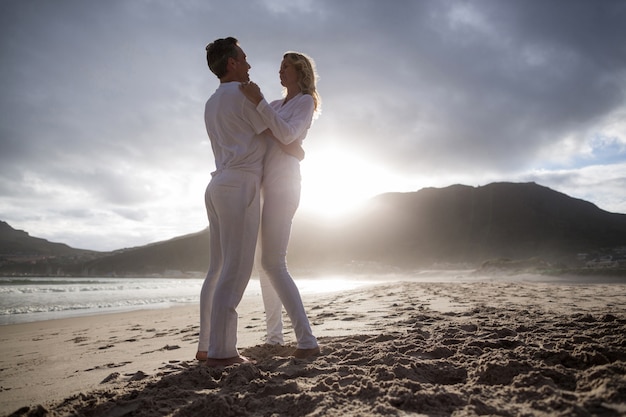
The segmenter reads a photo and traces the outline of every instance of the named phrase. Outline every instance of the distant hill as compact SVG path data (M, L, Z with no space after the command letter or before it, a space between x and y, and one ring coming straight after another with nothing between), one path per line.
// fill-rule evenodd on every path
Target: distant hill
M4 221L0 221L0 274L10 275L15 274L40 275L55 275L61 273L67 273L73 275L80 275L82 263L101 256L101 252L73 248L65 244L52 242L45 239L30 236L26 231L14 229Z
M85 273L92 276L118 274L146 275L168 273L168 275L182 275L193 273L197 276L203 275L208 267L209 232L208 228L203 231L144 246L117 251L87 263L84 267Z
M441 262L474 264L493 258L503 257L516 259L538 257L554 261L571 262L579 253L601 253L613 248L626 247L626 215L607 212L588 202L571 197L534 183L495 183L480 187L456 185L444 188L426 188L416 192L383 194L372 199L365 211L326 235L333 236L330 240L317 236L326 253L331 247L336 259L376 260L394 265L411 266L423 266ZM302 235L293 248L295 252L305 246Z
M21 255L28 256L79 256L88 253L92 253L95 251L76 249L62 243L55 243L41 238L31 237L26 231L13 229L8 223L0 220L0 256L5 255L17 256Z
M321 222L298 217L294 223L288 257L291 268L305 268L312 271L360 266L384 268L421 268L444 264L478 266L485 261L504 258L518 260L538 258L547 263L574 265L601 256L623 257L626 249L626 215L607 212L588 202L571 197L534 183L494 183L479 187L456 185L443 188L425 188L416 192L382 194L372 199L366 208L341 224ZM71 268L67 265L59 270L85 275L144 275L193 271L201 276L208 266L208 230L145 246L106 253L85 253L67 246L31 237L25 232L12 230L6 223L0 223L0 246L4 253L56 251L84 257ZM0 273L7 273L5 266L0 265Z
M50 242L44 239L30 236L27 232L14 229L5 222L0 221L0 274L11 275L17 274L36 275L50 275L65 274L75 276L144 275L159 274L167 271L170 275L187 271L205 271L207 266L208 234L207 230L144 246L117 250L110 252L99 252L72 248L66 244Z

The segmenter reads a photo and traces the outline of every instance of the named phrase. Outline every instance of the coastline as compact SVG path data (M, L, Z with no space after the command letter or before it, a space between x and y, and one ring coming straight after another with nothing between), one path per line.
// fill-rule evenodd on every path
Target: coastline
M314 331L320 341L323 355L309 363L283 357L284 353L262 347L264 333L263 308L260 294L245 296L238 310L240 316L238 344L242 352L258 359L258 365L229 371L208 370L194 361L198 328L198 305L182 306L2 326L0 349L0 415L9 415L21 408L24 416L40 407L55 415L79 415L87 407L96 407L95 416L129 404L131 391L144 407L151 401L158 405L158 415L194 415L193 410L208 401L225 402L234 395L243 396L267 412L282 401L307 400L312 413L323 416L324 410L339 410L346 415L385 415L394 412L429 412L410 398L422 396L425 402L451 400L460 409L480 411L467 397L472 389L485 389L484 410L499 404L513 414L531 410L535 402L529 393L522 395L531 378L541 377L538 390L555 384L557 391L540 394L570 410L591 404L626 414L626 403L615 400L615 396L626 391L626 284L550 281L532 275L519 277L497 276L488 279L436 282L409 281L377 283L351 290L302 296ZM564 371L562 363L533 365L535 344L547 352L558 350L581 366ZM560 386L556 374L566 375L569 381L577 380L580 387L597 384L603 392ZM186 399L182 405L168 395L159 384L175 382ZM486 380L509 374L508 388ZM370 385L371 399L354 394ZM286 320L287 343L293 342L293 333ZM508 357L520 349L521 358ZM598 381L588 381L594 371ZM240 415L255 415L247 409ZM436 369L448 370L448 377ZM608 332L598 333L603 326ZM442 389L449 398L442 398ZM208 384L203 390L198 384Z
M149 309L159 309L180 306L198 305L203 279L184 279L168 277L154 278L66 277L0 277L0 328L5 325L86 316L92 316ZM297 282L302 294L348 290L371 284L373 280L351 275L324 275L317 277L300 277ZM244 297L261 294L259 281L256 277L251 279L244 293Z

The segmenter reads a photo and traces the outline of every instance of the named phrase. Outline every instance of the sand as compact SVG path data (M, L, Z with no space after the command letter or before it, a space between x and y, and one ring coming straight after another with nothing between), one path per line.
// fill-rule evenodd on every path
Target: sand
M197 363L194 358L198 331L196 306L190 306L4 326L0 330L0 415L39 416L497 416L626 416L626 283L543 282L540 278L491 277L453 282L388 282L353 290L304 297L315 333L322 347L322 357L303 361L288 357L293 347L293 332L287 327L289 347L270 347L262 344L264 328L261 297L247 297L240 306L239 343L242 353L257 360L256 365L246 364L215 370Z

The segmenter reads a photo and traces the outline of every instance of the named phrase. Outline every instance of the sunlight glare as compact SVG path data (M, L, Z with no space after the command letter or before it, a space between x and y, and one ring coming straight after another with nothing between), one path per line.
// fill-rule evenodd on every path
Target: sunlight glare
M371 197L389 191L393 185L392 175L385 168L376 163L372 159L366 158L352 151L334 147L321 150L312 150L306 157L301 166L302 178L302 191L300 207L302 211L331 218L339 217L355 210Z

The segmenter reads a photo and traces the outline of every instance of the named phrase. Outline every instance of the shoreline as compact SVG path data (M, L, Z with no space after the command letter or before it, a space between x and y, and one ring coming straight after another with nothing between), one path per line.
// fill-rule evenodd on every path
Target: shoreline
M17 286L9 285L2 289L17 289L15 299L10 291L1 296L6 297L1 304L8 310L12 307L16 312L7 315L4 309L0 315L0 328L7 325L88 316L157 309L167 309L173 307L195 305L199 304L199 296L203 280L194 279L191 286L187 286L187 280L168 278L131 278L127 280L118 278L112 283L108 282L108 278L73 278L68 286L64 278L43 278L46 282L43 288L39 288L41 279L37 277L26 281ZM385 281L385 279L374 279L355 276L338 276L330 274L312 278L299 278L298 285L302 295L348 290ZM258 278L252 278L243 297L261 294L260 286ZM21 294L41 294L38 299L17 299ZM119 286L129 285L133 294L125 294L123 289L115 288ZM161 280L171 287L171 291L164 294ZM145 288L139 289L133 287L137 283ZM94 291L92 286L101 287ZM81 286L87 288L82 293ZM83 295L89 296L85 301Z
M526 282L564 284L626 284L626 276L609 274L556 273L552 274L499 269L487 270L467 270L425 270L384 274L343 273L331 273L297 279L302 297L321 295L338 291L343 291L392 282L405 281L421 283L464 282ZM173 308L186 307L197 305L199 301L165 301L149 304L142 303L115 307L54 310L4 315L0 316L0 330L6 326L66 319L124 313L146 310L167 310ZM246 291L245 297L252 297L260 294L258 278L252 278L249 287ZM326 289L322 291L311 289L321 284ZM332 288L336 281L342 282L337 288ZM166 277L162 279L175 280L179 279ZM89 280L94 278L84 277L82 279ZM140 278L150 280L155 278Z
M502 356L511 354L510 342L532 351L536 342L525 342L541 335L544 349L559 345L570 337L578 341L569 347L573 358L575 348L600 361L591 328L585 324L609 326L620 340L606 338L611 353L602 353L607 361L595 365L610 366L614 374L623 368L625 374L604 388L626 389L626 284L539 282L534 276L518 277L497 276L492 279L437 282L404 281L380 283L340 292L302 295L315 334L320 341L323 355L309 363L281 357L281 352L269 351L262 346L265 327L261 295L245 296L239 308L238 345L243 353L261 359L256 367L244 367L234 372L253 372L254 380L263 379L266 392L250 390L251 379L241 386L236 384L224 391L228 376L198 365L194 358L198 331L198 306L194 305L53 320L2 326L0 349L0 415L8 415L23 407L42 407L58 415L73 415L89 404L104 411L126 404L132 391L160 403L159 407L174 413L182 405L164 403L167 393L159 391L159 383L175 380L185 395L191 398L189 416L193 415L193 402L239 393L269 409L262 394L277 390L267 401L284 400L279 393L286 385L291 396L316 398L311 410L323 410L327 401L334 401L333 409L341 409L349 394L365 381L350 378L329 392L321 385L323 378L342 378L338 363L351 367L353 375L368 375L379 396L375 401L384 413L394 409L411 411L415 405L399 406L389 399L391 387L399 377L389 380L383 375L392 371L404 360L411 361L404 349L415 350L409 356L421 359L413 365L419 369L436 359L440 367L471 375L474 357L463 357L470 365L461 372L462 362L454 359L475 351L485 340L478 330L499 323L498 337L490 342L499 359L482 358L483 367L498 369ZM426 392L451 389L453 381L431 380L432 391L422 379L437 366L425 374L415 374L406 384L420 383ZM456 390L469 390L477 382L468 377L458 378ZM197 374L203 375L200 380L217 385L203 395L193 393L199 390ZM556 371L543 364L530 373L551 375ZM491 386L494 400L506 402L506 394ZM573 396L579 400L590 393L573 392L558 400L567 402ZM286 318L286 343L294 343L293 332ZM283 375L282 383L271 375L293 372L293 382ZM526 377L523 369L504 371ZM391 362L375 362L380 355L390 358ZM513 411L530 405L512 403ZM530 356L515 363L533 362ZM381 375L372 376L373 369L380 369ZM345 415L358 415L368 408L363 409ZM328 369L323 376L314 369ZM465 347L455 352L456 345Z

